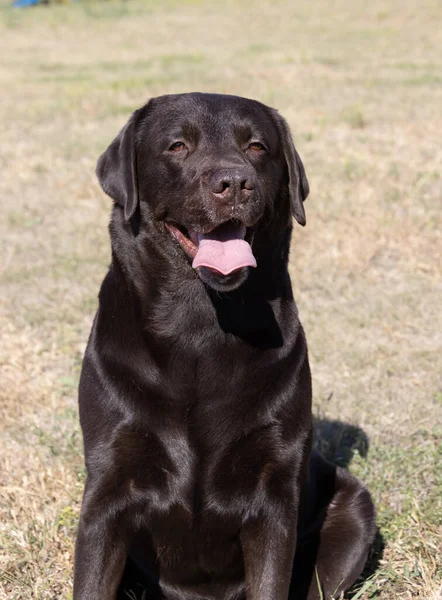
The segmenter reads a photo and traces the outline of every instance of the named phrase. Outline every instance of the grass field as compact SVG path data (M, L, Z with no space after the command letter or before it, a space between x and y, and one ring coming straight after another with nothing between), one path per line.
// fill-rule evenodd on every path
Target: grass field
M70 599L74 541L84 477L76 395L80 365L96 305L97 292L110 258L107 230L110 202L99 189L94 174L96 159L131 113L149 97L165 93L198 90L246 95L277 107L289 120L311 183L311 194L306 204L308 227L295 229L290 268L297 300L309 342L317 420L317 443L324 453L362 478L371 490L378 510L379 535L367 571L348 597L355 599L442 599L442 146L442 3L429 0L360 0L181 2L144 1L88 3L14 10L0 0L0 115L1 273L1 330L0 599Z

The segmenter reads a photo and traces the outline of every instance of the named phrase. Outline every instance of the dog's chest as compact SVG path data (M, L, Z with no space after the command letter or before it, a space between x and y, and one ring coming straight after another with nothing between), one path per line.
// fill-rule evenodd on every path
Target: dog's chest
M158 564L169 581L178 583L190 575L201 578L201 573L224 574L230 568L235 579L241 576L242 565L239 532L244 520L259 514L264 507L268 509L269 503L287 493L294 472L281 451L279 433L271 427L261 427L239 439L233 439L225 435L230 423L226 418L205 431L200 430L196 439L193 428L198 426L196 420L190 428L171 429L157 434L163 446L163 453L155 452L159 459L157 463L151 462L152 456L144 462L139 483L146 496L144 515L144 533L136 559L146 565ZM151 468L157 473L160 468L163 477L150 479ZM147 538L151 547L147 555L145 550Z
M146 516L157 511L165 517L179 507L181 521L186 522L189 529L201 526L201 522L221 513L229 516L239 523L253 512L259 512L261 503L283 494L293 475L293 457L289 447L284 448L280 426L274 425L258 426L250 431L241 431L238 415L218 411L209 416L205 414L194 419L192 414L179 423L168 422L167 427L150 427L144 432L138 427L120 433L124 436L116 447L118 454L117 460L130 483L129 487L138 497L142 496Z
M196 516L205 513L223 511L243 519L248 511L254 510L258 498L262 501L268 495L283 493L283 489L291 475L290 462L293 458L282 424L274 413L274 405L281 406L285 401L273 366L262 367L254 361L256 373L252 376L246 356L239 357L237 352L224 348L222 352L201 353L198 360L187 359L187 365L180 355L169 363L171 370L166 378L170 393L154 411L150 402L149 416L143 424L129 433L129 448L138 447L137 452L130 455L131 470L134 486L145 493L148 506L160 506L163 511L175 505L181 506L194 523ZM180 376L174 376L174 364L180 364ZM290 407L284 414L285 428L291 411ZM146 396L146 408L150 399Z

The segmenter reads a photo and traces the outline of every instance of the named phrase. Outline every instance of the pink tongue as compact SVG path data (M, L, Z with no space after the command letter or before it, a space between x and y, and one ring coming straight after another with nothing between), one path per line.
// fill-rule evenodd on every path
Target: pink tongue
M253 267L257 266L250 244L243 239L246 232L246 228L242 226L236 227L232 224L227 224L221 226L207 234L197 234L199 244L197 253L191 266L195 269L202 266L210 268L226 275L240 268L248 266Z

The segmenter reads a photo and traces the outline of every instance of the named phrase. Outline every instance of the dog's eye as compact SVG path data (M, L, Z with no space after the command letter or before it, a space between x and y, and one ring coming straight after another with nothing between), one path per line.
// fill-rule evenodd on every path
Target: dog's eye
M267 152L267 150L265 146L262 143L258 142L255 141L250 143L247 149L250 150L257 152Z
M181 151L186 149L186 145L182 142L178 141L174 143L169 147L169 151L174 152L176 152Z

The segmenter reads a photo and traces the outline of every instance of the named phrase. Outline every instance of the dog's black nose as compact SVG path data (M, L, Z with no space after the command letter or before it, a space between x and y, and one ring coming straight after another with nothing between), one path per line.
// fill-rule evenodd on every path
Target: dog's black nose
M249 170L242 168L230 168L217 171L212 175L210 182L210 187L214 196L225 201L233 201L237 202L246 201L255 187L254 180Z

